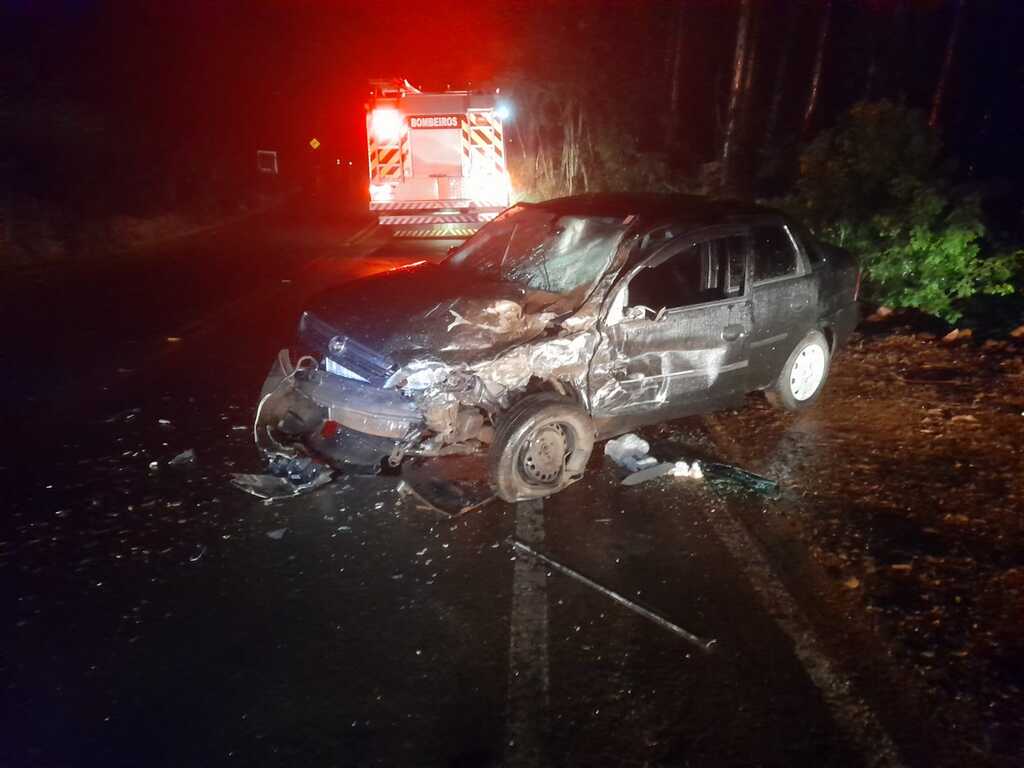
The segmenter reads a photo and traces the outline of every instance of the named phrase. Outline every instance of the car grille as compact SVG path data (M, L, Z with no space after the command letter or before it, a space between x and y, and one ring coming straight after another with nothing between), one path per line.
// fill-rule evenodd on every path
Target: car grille
M330 325L307 311L303 315L300 321L300 336L315 348L325 351L325 369L330 373L367 382L380 387L397 369L387 358L349 337L340 334Z

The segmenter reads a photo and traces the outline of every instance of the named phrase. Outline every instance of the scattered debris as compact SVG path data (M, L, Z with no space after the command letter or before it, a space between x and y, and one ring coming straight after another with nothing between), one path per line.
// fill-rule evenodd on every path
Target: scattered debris
M730 486L758 493L772 499L778 498L780 494L780 488L778 482L731 465L710 462L706 462L701 467L704 477L714 485L723 486Z
M273 540L281 540L284 536L288 529L287 527L282 528L276 529L266 532L266 536Z
M672 473L675 467L674 463L668 462L656 463L653 465L632 473L622 480L622 485L629 486L637 485Z
M649 443L634 433L628 433L612 440L607 441L605 445L605 454L615 462L629 471L634 473L657 464L657 460L649 455L650 449Z
M703 479L704 475L699 462L695 461L691 464L685 461L667 462L660 462L654 457L649 455L650 446L646 441L634 434L627 434L606 444L605 453L620 465L633 471L621 483L626 486L633 486L665 475L698 480Z
M151 471L156 471L159 467L159 462L154 460L154 461L149 462L148 467Z
M910 573L912 570L912 563L899 563L890 565L890 570L895 573Z
M234 473L231 480L232 484L244 491L263 500L267 503L281 499L294 497L314 490L326 484L331 480L332 474L329 470L323 468L306 482L296 483L285 477L267 474L260 475L256 474Z
M199 561L203 557L207 550L206 545L201 545L198 550L197 553L189 557L189 562L195 563Z
M166 341L170 343L178 343L182 341L182 337L170 336L166 337Z
M978 419L974 416L969 414L961 414L953 416L950 420L951 423L977 423Z
M686 630L653 611L598 583L569 567L542 554L517 539L510 539L513 548L524 553L596 591L686 640L704 652L710 653L718 640L702 638Z
M168 466L177 466L190 465L196 463L196 455L194 449L190 448L178 454L168 462Z
M855 589L859 588L861 583L859 579L855 577L851 577L844 582L844 586L850 589Z
M163 427L168 427L172 425L172 422L168 419L161 418L157 420L159 425Z
M952 343L957 341L969 339L972 337L973 333L971 329L954 329L941 338L944 343Z
M688 465L686 461L676 461L670 473L674 477L684 478L698 480L704 479L704 475L699 461L695 461Z
M136 416L142 412L142 407L134 407L119 412L104 420L104 423L110 424L122 421L128 422L133 420Z
M1024 338L1024 323L1010 331L1009 336L1016 339Z
M402 479L397 488L399 495L413 498L419 508L429 510L449 518L458 517L480 509L495 500L496 496L489 482L486 458L480 455L468 455L425 459L405 463L402 468Z

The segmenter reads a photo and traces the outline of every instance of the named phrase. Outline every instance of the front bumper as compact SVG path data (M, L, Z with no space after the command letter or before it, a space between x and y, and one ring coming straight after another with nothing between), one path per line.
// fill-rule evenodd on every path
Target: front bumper
M291 455L304 448L336 465L376 465L423 428L423 416L414 403L399 392L330 373L317 367L293 368L288 351L282 350L270 371L263 388L254 431L257 445L268 455Z

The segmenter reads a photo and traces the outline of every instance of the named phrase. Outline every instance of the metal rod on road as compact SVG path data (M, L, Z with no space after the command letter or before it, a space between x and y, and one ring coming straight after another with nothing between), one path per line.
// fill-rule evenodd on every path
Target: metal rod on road
M601 585L578 572L538 552L525 543L513 538L509 540L514 548L550 566L554 569L588 586L618 603L688 641L706 654L712 652L717 640L701 638L620 594Z

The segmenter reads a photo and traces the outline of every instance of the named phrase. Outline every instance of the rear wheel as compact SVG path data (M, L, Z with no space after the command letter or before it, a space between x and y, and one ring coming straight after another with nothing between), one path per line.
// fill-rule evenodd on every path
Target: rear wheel
M830 364L830 350L825 336L815 329L805 336L792 352L772 389L766 392L767 399L776 406L789 410L799 410L807 407L816 401L822 390L828 375Z
M499 422L490 451L490 475L492 484L499 498L511 502L546 497L561 490L581 477L594 445L594 429L588 414L574 402L555 394L539 394L526 397L511 408Z

